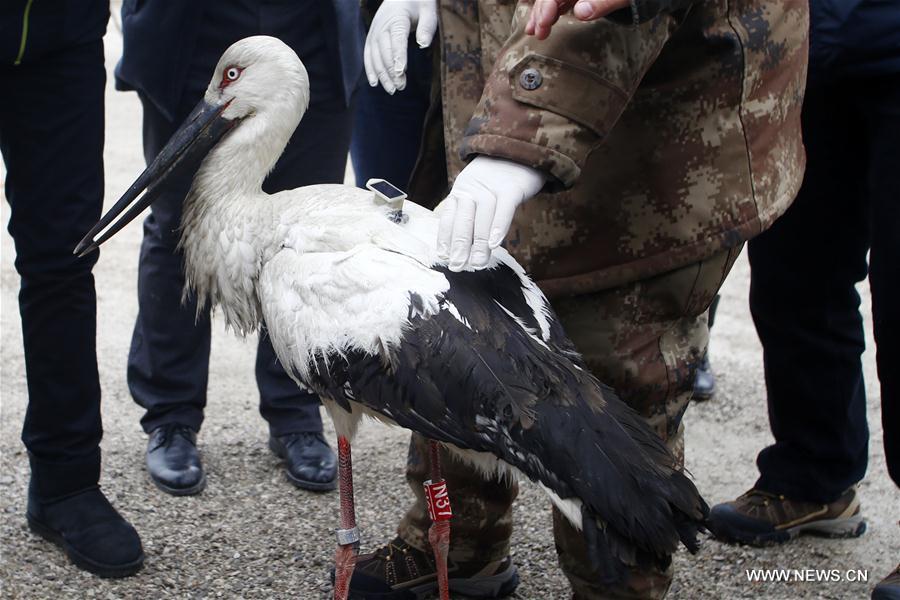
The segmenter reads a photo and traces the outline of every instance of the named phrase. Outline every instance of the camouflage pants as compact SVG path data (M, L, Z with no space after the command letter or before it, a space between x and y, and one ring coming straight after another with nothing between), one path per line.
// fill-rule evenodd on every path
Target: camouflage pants
M691 396L695 368L705 351L708 339L706 312L740 250L741 246L668 273L593 294L560 299L552 303L563 325L595 376L616 389L621 397L645 417L683 464L683 431L680 422ZM477 471L445 454L442 471L447 481L453 509L450 555L457 562L502 560L509 554L509 542L512 529L512 504L519 490L516 483L504 480L485 480ZM613 589L600 587L587 564L582 536L553 508L554 533L560 565L570 581L575 598L662 598L671 584L672 572L632 572L625 584ZM417 499L399 524L399 536L413 546L428 552L427 532L430 522L425 508L422 481L428 478L428 440L414 434L410 444L406 477Z

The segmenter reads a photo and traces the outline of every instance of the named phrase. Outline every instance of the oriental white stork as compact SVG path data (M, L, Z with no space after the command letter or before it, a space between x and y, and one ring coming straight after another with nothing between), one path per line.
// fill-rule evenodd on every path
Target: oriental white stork
M340 185L316 185L268 195L260 189L309 104L309 85L305 67L290 48L275 38L253 37L236 42L222 56L202 101L153 162L75 250L80 254L89 253L147 207L166 178L193 176L193 186L185 201L181 238L188 285L202 304L220 307L228 324L240 334L253 333L264 319L278 358L295 379L319 393L339 435L342 519L337 557L335 596L344 599L358 548L350 468L350 442L363 415L418 432L489 474L521 474L540 485L571 523L584 533L592 562L607 582L618 580L628 566L665 563L681 541L693 551L708 508L689 479L678 470L671 454L641 418L587 370L542 293L509 254L499 247L485 270L451 272L435 251L438 219L432 212L408 201L399 220L394 209L366 190ZM446 530L433 540L446 551Z

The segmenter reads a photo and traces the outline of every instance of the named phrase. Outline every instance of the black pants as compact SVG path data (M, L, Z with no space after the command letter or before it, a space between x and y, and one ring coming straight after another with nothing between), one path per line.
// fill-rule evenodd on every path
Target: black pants
M432 53L430 49L421 49L411 42L408 47L407 87L390 95L379 85L373 88L363 81L357 94L351 150L351 157L357 185L362 188L371 177L385 179L401 189L406 189L418 155L424 124L425 116L430 104L430 96L432 65Z
M206 16L188 71L187 82L175 122L169 120L142 94L144 118L143 134L145 158L149 164L204 93L221 53L233 42L250 35L265 34L279 37L294 49L307 68L312 87L310 108L263 187L268 193L312 184L343 182L351 130L351 114L343 97L337 60L326 39L314 1L296 3L224 2ZM183 200L190 182L186 182L182 189L170 189L152 205L152 212L145 220L139 267L139 309L128 362L128 383L135 401L148 410L141 422L146 432L164 424L178 422L199 431L206 402L210 345L210 320L208 308L198 312L194 298L182 305L183 257L176 249ZM318 398L295 384L282 369L266 336L260 335L255 371L260 394L260 410L274 435L322 430Z
M22 433L32 464L32 490L47 499L94 485L99 481L101 440L100 389L96 355L96 299L92 269L98 253L79 259L72 255L74 247L100 217L104 189L103 156L105 71L102 38L108 17L108 4L96 1L78 6L78 21L67 19L69 8L63 2L35 3L31 10L28 36L21 36L24 2L7 4L0 13L0 31L4 40L0 65L0 149L8 171L5 190L11 209L9 231L15 241L17 270L21 278L19 298L29 401ZM8 41L14 41L13 56L9 56Z
M803 109L803 130L809 162L802 187L794 204L772 228L749 243L751 274L750 307L763 346L770 421L776 442L758 454L760 476L757 487L812 502L829 502L863 478L867 467L868 441L865 392L860 357L865 345L856 284L869 274L886 453L890 476L900 485L900 229L900 75L869 79L809 84Z

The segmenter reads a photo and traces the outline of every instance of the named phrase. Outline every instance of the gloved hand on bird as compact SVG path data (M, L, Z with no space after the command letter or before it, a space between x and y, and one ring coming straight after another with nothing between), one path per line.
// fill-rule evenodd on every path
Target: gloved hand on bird
M472 160L458 175L448 196L437 208L440 218L437 246L438 257L449 260L449 270L460 271L469 266L478 269L487 266L493 250L501 244L508 232L518 206L538 193L545 183L546 177L542 171L508 160L481 155Z

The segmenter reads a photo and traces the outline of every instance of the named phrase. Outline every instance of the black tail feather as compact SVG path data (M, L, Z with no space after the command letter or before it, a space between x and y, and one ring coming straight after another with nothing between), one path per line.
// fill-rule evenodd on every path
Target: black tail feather
M613 555L611 546L605 532L601 529L597 520L589 508L582 506L582 513L583 533L586 549L588 563L595 576L595 581L601 585L614 585L620 583L627 577L628 564Z
M621 584L627 577L628 572L633 569L643 570L652 569L663 571L667 569L671 563L672 553L645 550L636 546L633 539L620 533L604 524L592 510L582 506L582 532L587 550L587 558L598 583L602 585L612 585ZM688 515L673 505L671 518L680 542L693 554L699 550L699 535L706 531L705 524L709 509L706 503L698 495L699 503ZM685 477L679 472L675 472L676 477Z
M679 511L675 511L674 516L674 523L680 539L687 549L693 554L699 551L700 544L699 539L700 534L707 531L706 523L709 513L709 508L705 501L700 497L700 517L686 515Z

